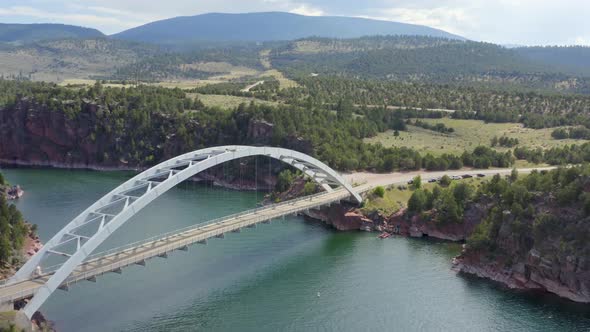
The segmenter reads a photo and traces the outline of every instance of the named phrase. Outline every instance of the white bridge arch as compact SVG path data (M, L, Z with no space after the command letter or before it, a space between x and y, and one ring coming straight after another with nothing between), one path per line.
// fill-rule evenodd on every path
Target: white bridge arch
M42 265L43 261L52 255L67 257L66 261L61 265L43 286L39 288L24 309L25 314L30 318L47 299L86 258L115 231L148 204L178 184L205 170L228 161L251 156L266 156L280 160L300 170L328 191L333 191L332 186L343 186L359 204L363 200L340 175L322 162L305 154L288 149L268 147L234 146L222 146L203 149L181 155L166 161L143 172L122 184L104 196L75 218L46 243L44 247L27 261L8 282L15 283L31 279L38 266ZM67 253L62 250L67 246L74 248L72 253Z

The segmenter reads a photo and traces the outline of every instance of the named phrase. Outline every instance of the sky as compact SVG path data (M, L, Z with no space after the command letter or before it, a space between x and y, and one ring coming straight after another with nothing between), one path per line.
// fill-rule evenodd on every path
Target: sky
M590 0L382 0L165 0L0 0L0 23L61 23L96 28L107 34L111 34L157 20L178 16L186 16L212 12L235 12L281 11L314 16L354 16L425 25L437 28L475 40L504 44L531 45L590 45Z

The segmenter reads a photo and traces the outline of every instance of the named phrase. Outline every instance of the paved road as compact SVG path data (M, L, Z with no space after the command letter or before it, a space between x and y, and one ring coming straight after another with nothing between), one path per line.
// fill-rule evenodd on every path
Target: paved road
M245 227L251 227L259 223L322 206L348 198L350 194L344 189L338 189L331 192L325 192L308 197L247 211L205 224L197 225L119 248L106 252L80 265L61 286L66 287L73 283L85 280L95 281L95 277L110 272L121 272L121 268L134 264L144 265L147 259L160 256L164 257L170 252L176 250L186 250L189 245L215 237L223 237L225 233L236 232ZM417 175L422 175L424 181L445 175L482 174L490 175L495 174L509 174L511 169L470 171L469 170L421 173L417 172L383 174L361 173L350 174L346 176L353 184L356 182L355 190L361 194L377 186L385 186L405 183ZM42 277L6 286L0 288L0 304L30 297L47 281L51 273ZM519 173L528 173L533 169L519 169Z

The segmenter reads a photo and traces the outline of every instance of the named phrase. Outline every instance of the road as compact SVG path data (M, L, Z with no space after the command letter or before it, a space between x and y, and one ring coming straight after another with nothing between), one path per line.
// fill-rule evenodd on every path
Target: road
M265 84L263 83L266 81L262 80L247 86L247 87L241 90L241 92L248 92L253 88L259 85Z
M239 232L242 228L249 227L274 219L337 202L348 198L350 194L344 189L338 189L331 192L323 192L315 195L247 211L203 224L196 225L135 243L91 256L89 260L77 267L61 286L65 289L71 284L84 280L95 281L97 276L110 272L122 273L121 269L132 264L145 265L146 260L155 257L165 257L171 252L177 250L187 250L189 245L196 243L205 243L208 238L222 237L231 232ZM426 180L446 175L470 175L483 174L487 175L500 174L510 174L511 169L495 169L493 170L466 170L439 172L416 172L383 174L367 173L359 173L349 174L345 176L354 186L359 194L370 190L377 186L385 186L401 184L405 183L419 174ZM52 273L47 271L44 276L10 285L0 287L0 304L5 306L14 301L30 297L48 280ZM528 173L534 169L518 169L519 173Z

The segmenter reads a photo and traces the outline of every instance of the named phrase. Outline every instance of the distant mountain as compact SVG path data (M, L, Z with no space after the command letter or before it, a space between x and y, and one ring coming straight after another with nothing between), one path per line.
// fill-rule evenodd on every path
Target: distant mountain
M38 41L71 38L89 38L104 37L103 33L95 29L87 28L76 26L60 24L4 24L0 23L0 42L11 43L16 43L20 44Z
M590 75L590 47L584 46L571 46L567 47L555 46L522 47L514 49L517 53L532 60L561 68L564 71L576 74Z
M353 38L370 35L414 35L439 37L464 40L464 38L444 31L424 26L386 21L350 17L304 16L295 14L279 12L266 12L262 13L227 14L213 13L187 17L179 17L153 22L112 35L116 38L135 41L165 44L171 44L191 42L230 41L254 41L293 40L312 36L338 38Z

